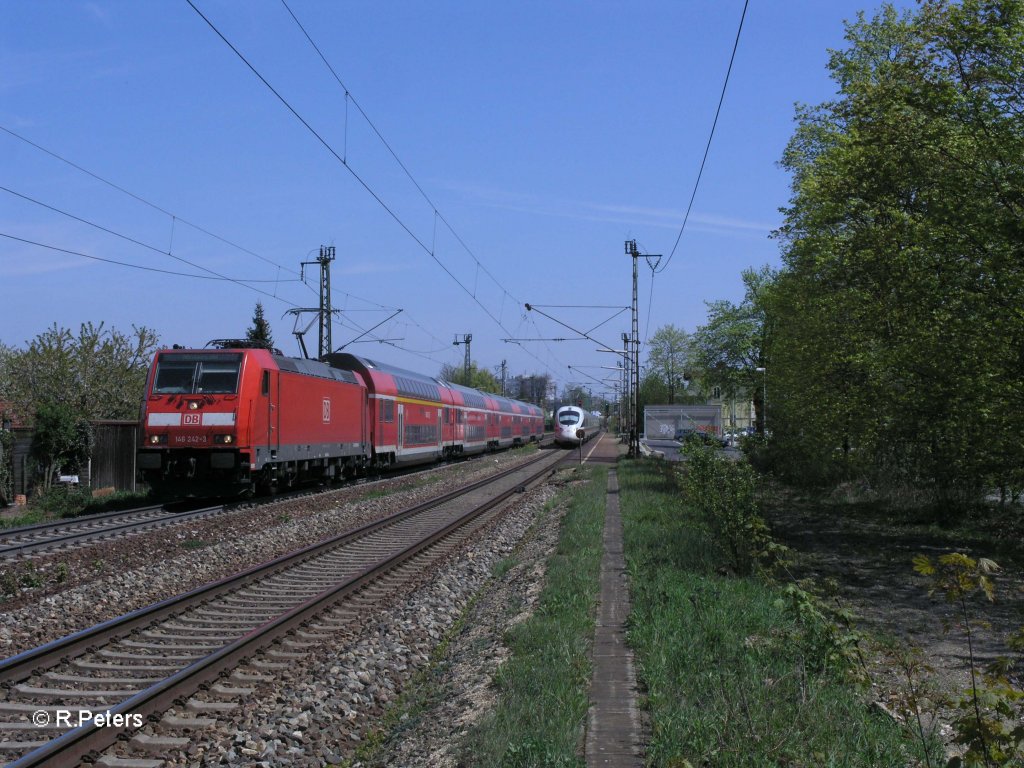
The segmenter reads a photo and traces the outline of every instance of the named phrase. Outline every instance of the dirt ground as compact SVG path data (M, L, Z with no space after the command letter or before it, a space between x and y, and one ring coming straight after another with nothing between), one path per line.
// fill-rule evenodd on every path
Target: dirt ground
M990 558L1002 568L995 577L996 599L991 604L979 595L970 600L974 657L982 667L995 659L1016 657L1006 644L1007 637L1024 625L1024 510L1019 506L979 510L954 524L938 525L920 513L895 516L871 504L853 503L842 493L827 497L803 495L772 485L766 488L763 511L777 539L794 550L791 574L797 579L812 578L819 588L831 582L839 605L857 615L856 627L867 634L896 641L902 646L920 649L924 663L931 669L928 683L949 694L966 691L970 685L969 650L958 610L941 595L929 596L929 581L914 572L912 558L924 554L934 560L946 552L961 552L973 558ZM906 675L897 664L878 652L868 653L874 695L886 711L896 714L907 687ZM940 707L929 720L948 744L952 733L950 711ZM1024 687L1024 665L1018 655L1011 679L1018 688Z

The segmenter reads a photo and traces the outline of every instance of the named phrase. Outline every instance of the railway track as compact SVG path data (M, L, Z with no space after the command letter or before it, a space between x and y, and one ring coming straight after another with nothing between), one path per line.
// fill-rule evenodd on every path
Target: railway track
M174 511L161 504L104 513L76 519L66 519L15 528L0 530L0 562L17 558L41 556L60 550L84 546L98 541L128 536L151 531L167 526L211 517L237 509L237 503L233 502L183 511ZM309 489L277 495L264 499L268 503L308 494ZM422 466L392 472L388 477L397 477L424 471ZM356 484L365 483L365 479L352 482ZM332 486L331 491L342 486Z
M81 546L97 541L151 531L165 526L209 517L224 513L228 507L218 505L187 511L173 511L160 504L128 510L110 512L78 519L56 521L0 531L0 561L19 557L45 554L56 550Z
M74 765L102 751L182 700L192 712L229 711L237 699L251 694L252 679L216 682L244 659L265 654L269 666L284 664L308 646L338 631L340 618L322 618L325 611L373 591L400 571L419 572L426 560L434 561L485 524L499 503L547 474L564 456L545 452L526 464L238 574L26 652L0 663L0 681L7 693L0 705L0 759L14 760L12 766ZM188 698L203 687L215 701L195 702ZM161 743L160 749L180 748L187 739ZM137 735L132 743L138 750L153 746ZM101 713L101 717L79 722L80 712Z

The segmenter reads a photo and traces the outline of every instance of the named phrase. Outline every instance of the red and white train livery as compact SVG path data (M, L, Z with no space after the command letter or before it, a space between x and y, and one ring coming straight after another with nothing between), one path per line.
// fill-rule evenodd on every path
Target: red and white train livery
M258 489L272 491L299 481L350 476L367 469L438 460L539 440L543 432L543 412L537 406L503 398L348 354L331 354L322 361L290 358L270 350L230 344L220 349L168 349L157 352L149 375L142 409L138 469L153 487L201 493L225 493Z

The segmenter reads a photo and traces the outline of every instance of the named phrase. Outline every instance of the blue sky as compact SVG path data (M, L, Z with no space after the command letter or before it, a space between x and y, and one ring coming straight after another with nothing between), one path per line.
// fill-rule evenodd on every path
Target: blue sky
M614 360L587 341L532 341L573 336L566 328L524 308L526 302L613 347L630 326L631 264L623 242L635 238L644 253L670 253L700 165L743 5L742 0L603 2L328 2L321 0L192 1L311 128L305 126L184 0L1 0L0 10L0 248L0 342L18 347L55 323L74 329L87 320L128 332L133 324L151 327L166 345L202 346L210 339L243 335L260 300L280 348L298 355L289 308L315 306L318 274L313 267L299 283L299 262L314 260L322 244L337 249L332 271L335 347L434 375L443 363L461 364L464 352L452 339L471 332L473 362L492 370L505 359L510 375L544 373L598 389ZM779 262L777 244L768 238L789 198L789 179L777 164L793 128L794 103L821 103L835 91L825 69L829 48L843 47L843 20L878 7L853 0L752 0L722 112L689 223L671 263L656 276L640 262L640 332L645 338L667 323L691 331L706 319L705 300L741 298L741 270ZM291 8L342 82L337 81L288 12ZM128 191L132 197L37 147ZM151 270L230 278L200 279ZM74 254L138 265L139 270Z

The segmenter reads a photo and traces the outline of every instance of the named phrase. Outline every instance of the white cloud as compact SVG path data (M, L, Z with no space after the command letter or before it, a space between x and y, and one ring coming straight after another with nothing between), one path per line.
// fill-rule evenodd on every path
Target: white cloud
M477 203L488 207L528 214L549 216L587 221L620 223L638 226L643 225L677 230L683 223L683 210L649 207L621 204L551 198L471 185L446 184L445 187L475 199ZM770 231L777 227L778 223L751 221L710 214L692 213L687 227L702 231L726 234L754 235L765 238Z

